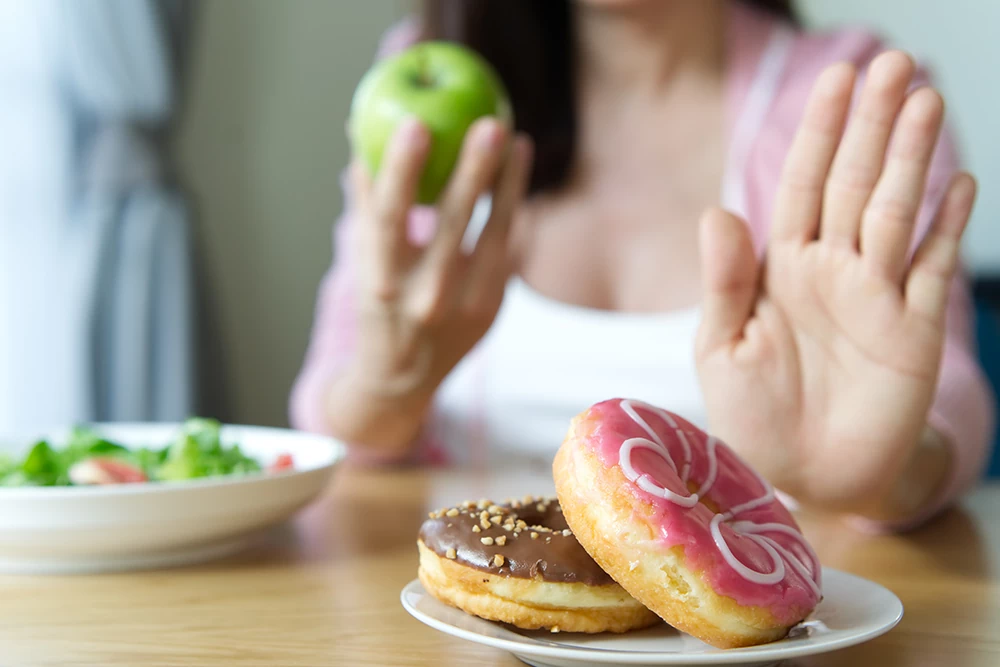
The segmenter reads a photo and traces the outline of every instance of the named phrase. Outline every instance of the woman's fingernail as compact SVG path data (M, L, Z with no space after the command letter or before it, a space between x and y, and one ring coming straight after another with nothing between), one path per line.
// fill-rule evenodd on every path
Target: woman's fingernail
M399 143L399 145L413 149L420 150L424 148L428 141L428 132L419 119L412 117L406 117L399 125L396 131L396 139Z
M475 140L479 148L483 150L496 150L502 147L505 137L505 131L502 125L496 120L492 118L479 120L475 129L476 133Z

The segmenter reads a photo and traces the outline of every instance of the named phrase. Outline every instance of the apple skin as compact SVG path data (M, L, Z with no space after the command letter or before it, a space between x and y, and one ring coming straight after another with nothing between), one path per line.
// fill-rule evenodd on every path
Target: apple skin
M418 188L417 203L427 205L436 202L455 167L466 131L478 118L492 116L512 126L512 113L508 95L498 75L482 57L468 48L450 42L423 42L374 65L364 76L356 89L351 107L349 129L354 148L373 176L378 173L384 152L398 124L407 117L418 118L431 133L431 147Z

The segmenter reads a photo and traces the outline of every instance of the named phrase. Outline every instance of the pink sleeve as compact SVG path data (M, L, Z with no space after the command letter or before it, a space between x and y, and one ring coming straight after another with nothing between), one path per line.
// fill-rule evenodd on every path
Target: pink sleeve
M323 402L328 383L350 358L355 348L356 310L354 287L354 268L350 259L351 236L353 228L353 215L349 205L334 227L334 263L320 282L313 327L303 366L293 386L290 399L290 422L293 428L319 433L328 433Z
M965 276L960 274L953 283L947 315L946 338L936 395L928 417L929 425L943 435L952 448L952 468L940 494L926 511L904 524L888 526L868 524L875 529L902 529L921 523L947 506L976 482L984 468L994 428L994 398L977 360L971 300ZM752 152L750 168L746 176L751 227L757 244L764 242L784 156L789 149L814 79L824 67L838 61L854 62L863 74L866 66L883 48L878 40L864 32L847 31L820 35L804 34L797 40L789 61L796 64L786 72L767 125ZM947 186L960 165L952 134L946 130L943 134L933 159L926 192L914 240L914 248L927 232ZM916 86L928 83L927 74L921 70Z

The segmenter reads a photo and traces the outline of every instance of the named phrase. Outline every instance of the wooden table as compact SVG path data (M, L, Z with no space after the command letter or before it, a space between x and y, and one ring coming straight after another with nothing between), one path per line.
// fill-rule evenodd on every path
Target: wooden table
M543 469L485 474L416 471L372 472L342 467L328 493L293 522L265 536L241 555L213 564L168 571L80 577L0 577L0 665L243 665L247 666L394 665L521 665L513 656L441 634L408 617L398 602L399 590L416 575L415 534L428 509L465 498L500 497L550 491L552 483ZM799 667L845 665L981 667L1000 665L1000 485L977 490L962 506L908 537L862 535L833 518L803 517L803 525L825 564L877 580L897 593L907 609L901 625L886 636L862 646L792 663Z

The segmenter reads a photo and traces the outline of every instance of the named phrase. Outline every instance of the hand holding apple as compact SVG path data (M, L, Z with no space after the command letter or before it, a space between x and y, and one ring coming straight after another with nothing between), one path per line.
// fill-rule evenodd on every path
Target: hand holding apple
M331 384L326 396L329 427L342 439L366 445L383 456L405 454L420 429L434 393L441 381L487 331L497 314L512 267L508 239L513 219L526 191L532 163L532 142L524 135L513 136L507 102L496 79L478 64L471 70L432 74L443 98L423 86L413 93L412 78L424 70L408 68L385 80L379 65L360 86L352 112L351 132L358 155L351 172L355 209L352 255L357 260L357 353ZM436 222L433 238L426 244L415 245L407 235L408 213L418 199L423 202L435 202ZM462 248L462 241L478 199L492 192L490 215L471 252ZM430 53L458 53L460 65L468 52L439 44Z

